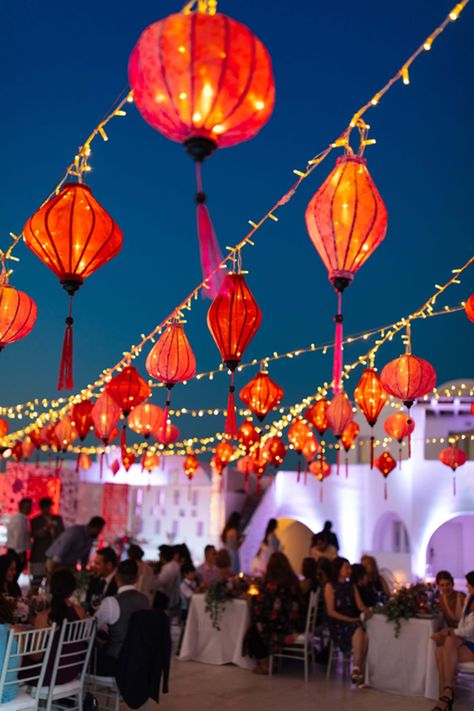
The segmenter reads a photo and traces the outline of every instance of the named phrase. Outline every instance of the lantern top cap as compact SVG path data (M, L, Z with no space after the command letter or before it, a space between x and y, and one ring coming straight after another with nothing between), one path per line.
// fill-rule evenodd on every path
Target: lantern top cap
M67 188L74 188L76 189L80 187L81 188L88 191L88 192L92 192L90 186L84 183L82 183L71 181L67 181L69 182L64 183L62 187L60 192L62 192Z
M366 159L361 156L354 154L349 153L345 153L337 158L336 165L340 165L341 163L348 162L353 162L358 163L364 165L367 163Z

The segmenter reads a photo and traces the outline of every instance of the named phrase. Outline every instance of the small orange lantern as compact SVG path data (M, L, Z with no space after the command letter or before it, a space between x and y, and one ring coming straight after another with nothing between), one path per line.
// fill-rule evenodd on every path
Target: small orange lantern
M251 420L246 419L242 422L237 432L237 439L241 447L245 450L246 454L248 454L254 446L260 442L261 436L254 426Z
M321 437L323 436L329 426L329 423L327 419L327 409L329 405L328 399L320 398L310 407L304 412L304 418L315 427Z
M253 413L261 423L265 419L266 415L279 404L284 394L283 389L274 381L270 377L267 372L261 371L241 389L239 395L241 399Z
M387 482L386 480L389 475L396 467L396 461L388 450L384 450L382 454L375 460L375 467L380 471L384 478L384 498L386 501L388 496L387 487Z
M471 322L474 322L474 294L472 294L466 301L464 306L465 312L467 316Z
M37 308L35 302L25 293L15 289L7 283L0 283L0 352L5 346L23 338L30 333L35 323L37 316Z
M106 445L111 441L111 436L120 418L120 408L104 389L94 405L91 415L96 429L96 434L101 441Z
M162 423L153 433L154 438L161 444L167 446L173 443L178 439L180 432L178 428L168 420L166 424L166 428Z
M372 429L372 433L370 439L370 468L373 469L374 463L374 439L373 428L387 400L388 395L379 378L376 371L372 368L367 368L364 371L354 392L354 400L364 415L368 423Z
M62 418L55 426L55 434L60 451L66 452L71 443L77 438L77 431L71 421L69 416L66 413Z
M159 407L149 402L144 403L136 406L132 411L128 417L128 425L133 431L147 439L163 424L163 410Z
M86 471L90 469L92 465L92 462L90 456L86 453L81 453L78 458L77 463L77 470L81 469L82 470Z
M81 441L84 441L87 435L94 426L94 422L92 416L92 411L94 407L94 403L89 398L73 405L71 413L71 420L77 432L78 436Z
M397 412L387 417L384 423L384 428L385 432L400 444L399 451L399 465L401 469L402 453L402 449L401 445L404 438L408 437L409 450L408 455L410 458L410 445L411 441L410 437L415 428L415 423L410 417L410 416L403 412Z
M8 421L3 418L0 417L0 439L2 439L7 434L9 429L9 425Z
M464 465L467 460L467 457L464 451L452 445L442 450L439 455L439 461L453 470L453 495L456 495L456 484L455 473L458 467Z
M288 440L296 452L301 455L307 438L311 433L311 429L304 423L302 419L295 419L289 427L287 435L288 436ZM298 457L297 480L299 483L301 471L301 462Z
M346 427L343 431L341 438L341 443L346 453L345 462L345 467L346 479L348 476L348 453L355 443L360 431L360 428L357 422L351 421Z
M141 458L141 471L145 470L149 473L158 467L160 461L158 456L150 450L146 450L143 454Z
M199 461L196 456L192 452L186 456L183 465L184 471L187 478L191 481L193 478L196 472L199 467Z
M322 503L324 496L323 487L323 483L324 479L330 476L331 472L331 466L323 457L312 462L309 466L310 471L321 484L320 491L320 503Z
M286 455L286 448L280 436L273 436L266 439L263 449L263 455L271 466L278 468L282 463Z

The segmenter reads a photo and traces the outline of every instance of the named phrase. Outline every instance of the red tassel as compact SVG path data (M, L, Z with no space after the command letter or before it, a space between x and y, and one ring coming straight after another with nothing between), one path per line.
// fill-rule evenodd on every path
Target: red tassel
M196 172L197 192L196 196L197 208L197 227L199 240L201 264L203 276L208 282L209 289L202 289L202 295L208 298L214 298L218 292L222 282L222 271L218 268L222 260L222 256L209 212L205 204L206 196L203 190L202 184L201 167L200 163L196 161Z
M384 500L386 501L388 498L388 489L386 480L384 480Z
M298 460L297 477L297 483L301 482L300 481L301 471L301 462L299 458Z
M224 489L223 478L223 473L220 474L220 479L219 492L222 493Z
M371 435L370 440L370 469L372 470L374 467L374 460L375 440L374 435Z
M453 478L453 496L456 496L456 479L454 475Z
M59 391L66 390L71 390L74 388L73 375L73 331L72 327L73 323L72 312L72 295L70 301L69 315L65 319L66 326L63 343L58 382L57 388Z
M399 469L403 468L402 467L402 448L400 445L399 450Z
M336 473L338 477L340 473L340 445L337 445L336 462Z
M338 312L335 318L336 323L335 336L333 366L333 391L335 395L341 391L343 353L343 326L342 303L342 292L338 291Z
M236 438L237 434L237 427L234 392L235 391L234 382L234 372L232 372L231 383L229 387L229 391L227 407L227 414L225 424L224 432L231 438Z
M348 463L348 458L346 455L345 462L345 478L348 479L349 467L348 468L349 461Z
M321 483L320 490L320 503L323 503L323 486Z
M248 494L249 490L249 474L246 472L244 475L244 489L246 494Z

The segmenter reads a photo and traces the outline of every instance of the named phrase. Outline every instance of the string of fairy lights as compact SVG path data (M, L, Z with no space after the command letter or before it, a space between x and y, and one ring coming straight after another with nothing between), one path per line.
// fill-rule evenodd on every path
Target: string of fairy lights
M359 132L361 149L374 144L376 139L368 138L369 126L363 118L368 111L377 105L394 84L401 80L404 85L410 82L409 70L420 55L432 48L433 44L450 23L458 19L469 0L457 3L440 25L433 31L380 90L366 103L354 113L346 129L325 149L308 160L304 170L294 170L297 179L293 184L258 221L249 220L251 229L236 245L227 248L228 253L217 268L224 269L240 260L243 247L254 245L254 236L266 222L278 222L277 211L289 203L301 185L334 149L341 148L352 153L350 143L351 133L355 129ZM194 288L173 311L147 334L141 334L139 341L122 354L122 358L114 365L103 370L95 381L71 396L52 399L35 399L23 404L0 408L0 413L10 418L27 418L32 420L31 424L24 428L8 434L4 441L10 442L26 436L28 432L49 422L59 420L76 402L96 396L115 373L121 370L140 354L147 343L153 343L166 326L175 318L183 318L203 289L208 289L211 275ZM388 326L345 338L346 345L378 336L368 352L344 367L343 377L348 378L353 370L361 365L374 362L375 356L381 346L391 340L413 320L459 311L463 306L446 307L441 311L434 311L435 302L451 285L460 283L460 276L474 261L474 256L461 267L453 270L453 277L443 285L435 285L435 291L417 311ZM128 90L85 139L57 185L43 203L59 191L70 176L75 176L80 183L91 168L90 163L93 142L99 138L105 142L109 141L108 126L115 117L126 117L126 105L133 102L133 93ZM277 353L239 365L239 370L254 366L267 367L270 362L282 359L292 359L309 352L327 352L334 344L328 343L297 349L281 354ZM299 414L312 400L328 391L330 382L318 387L316 395L288 408L279 408L278 413L284 415L280 420L267 426L269 433L277 432ZM217 432L212 438L189 438L168 448L167 452L188 451L191 446L199 446L202 450L194 449L197 454L224 436ZM0 260L3 272L9 275L12 271L5 266L9 260L18 261L13 251L24 235L10 233L13 241L5 252L0 251ZM182 408L170 412L177 417L188 414L194 417L221 414L223 409L192 410ZM197 374L196 379L211 378L227 369L221 366L217 369ZM97 453L105 450L101 447L70 447L70 451ZM215 11L216 0L206 0L207 11ZM189 11L203 0L193 0L183 10ZM134 446L139 453L149 445L142 443ZM249 410L241 410L240 414L247 417ZM443 397L435 391L434 398ZM38 413L40 407L45 408L45 412ZM153 384L156 388L162 384Z

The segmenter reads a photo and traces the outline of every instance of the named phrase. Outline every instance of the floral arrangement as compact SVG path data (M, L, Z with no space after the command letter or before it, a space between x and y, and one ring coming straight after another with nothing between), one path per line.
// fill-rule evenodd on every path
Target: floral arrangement
M220 621L226 605L227 601L231 600L238 596L239 591L233 578L228 578L230 579L217 581L210 586L205 595L205 610L210 616L213 628L220 631Z
M435 615L439 609L439 599L438 594L433 585L424 583L418 583L407 587L403 587L396 591L390 599L382 606L375 608L374 613L383 614L387 617L387 622L393 622L395 627L395 637L398 638L401 630L401 620L407 620L419 616L428 616Z

